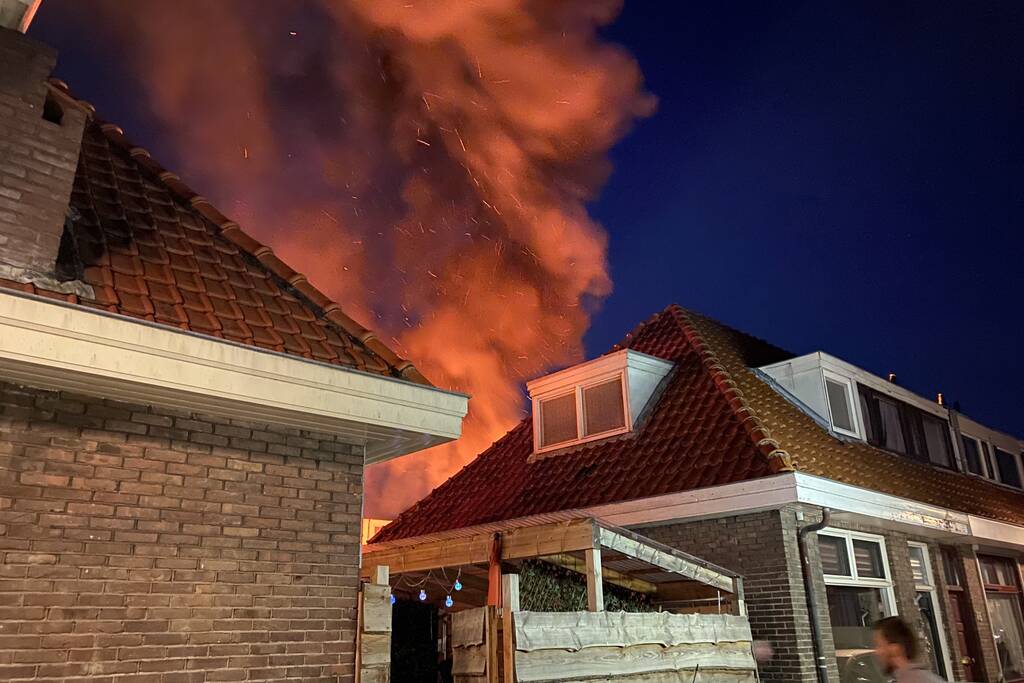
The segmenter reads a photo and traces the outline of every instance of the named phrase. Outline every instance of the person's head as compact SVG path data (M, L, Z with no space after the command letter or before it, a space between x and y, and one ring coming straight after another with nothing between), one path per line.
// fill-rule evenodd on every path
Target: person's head
M890 673L895 670L901 668L914 661L918 654L918 643L917 638L910 626L904 621L897 617L886 617L875 623L874 630L875 653L886 673Z

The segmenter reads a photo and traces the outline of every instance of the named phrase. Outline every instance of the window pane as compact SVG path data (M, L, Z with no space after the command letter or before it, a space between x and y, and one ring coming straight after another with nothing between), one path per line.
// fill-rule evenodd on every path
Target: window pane
M928 577L924 550L921 546L909 546L910 563L915 584L920 585L929 585L930 581Z
M959 556L953 551L948 549L944 549L942 554L944 575L947 585L952 586L961 586L960 566L961 561Z
M986 584L1004 586L1017 587L1016 567L1013 561L1005 558L988 556L986 557L979 557L983 579Z
M996 644L996 651L1002 667L1003 678L1009 681L1024 678L1024 627L1022 627L1019 599L1018 594L1002 594L989 592L986 596Z
M854 431L852 412L846 385L826 378L825 383L828 402L833 426L846 431Z
M851 576L846 540L843 538L819 534L818 539L823 572L824 574L840 576Z
M962 442L963 450L966 466L969 472L982 476L986 476L982 464L981 455L977 440L967 436L962 436Z
M944 467L952 467L952 463L948 435L948 427L946 422L930 416L923 416L923 422L925 441L928 455L931 462Z
M869 389L858 384L861 413L864 426L866 440L873 445L879 446L883 439L881 433L877 402L874 398Z
M863 578L885 578L880 546L877 542L854 539L853 543L854 549L854 556L858 577Z
M999 473L1000 481L1014 487L1021 488L1021 483L1020 474L1017 465L1017 457L999 448L994 448L995 458Z
M577 435L576 398L574 393L559 397L542 401L540 405L542 428L542 446L547 446L568 441L575 440Z
M888 615L882 589L826 586L829 613L841 681L886 681L877 665L873 652L873 636L872 625L878 620Z
M945 662L941 650L941 640L939 634L939 628L933 591L922 592L916 592L916 601L921 617L921 622L917 624L918 636L924 655L923 659L930 664L931 670L944 679L946 678Z
M881 422L881 447L902 453L907 453L907 447L904 439L903 428L900 418L899 406L893 401L879 397L878 404Z
M625 420L621 380L615 379L610 381L584 389L584 406L585 428L587 436L625 427Z

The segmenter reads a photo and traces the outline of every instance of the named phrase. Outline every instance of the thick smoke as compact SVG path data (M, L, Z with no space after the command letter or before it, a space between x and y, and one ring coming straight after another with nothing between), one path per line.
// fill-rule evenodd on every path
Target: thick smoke
M619 2L611 0L325 0L303 3L185 0L174 2L67 2L60 10L100 30L125 53L169 144L153 144L154 151L172 154L183 177L340 303L350 315L378 331L437 384L473 395L462 441L371 469L367 484L367 514L390 517L422 496L512 426L523 414L522 382L554 366L578 360L590 312L610 290L604 231L588 217L585 205L608 176L607 152L635 119L653 109L635 62L622 50L603 42L596 31L617 16Z

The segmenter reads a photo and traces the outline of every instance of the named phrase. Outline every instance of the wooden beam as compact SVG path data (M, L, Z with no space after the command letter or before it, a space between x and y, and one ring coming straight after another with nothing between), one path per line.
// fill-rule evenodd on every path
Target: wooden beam
M630 576L629 574L609 569L603 568L603 576L605 582L636 592L647 594L654 594L657 590L657 585L648 581ZM587 571L585 559L567 553L539 558L545 561L579 573L585 575Z
M601 527L599 534L601 546L621 553L668 571L731 593L734 589L733 579L736 575L699 560L682 552L660 545L624 530L615 531Z
M438 539L402 546L376 548L369 546L364 554L362 574L364 578L372 578L376 566L388 564L392 574L477 564L489 565L494 532L486 532L467 537ZM595 546L596 524L591 518L571 521L517 528L502 532L501 561L509 561L584 550Z
M596 612L604 611L604 605L603 586L601 562L601 552L599 548L590 548L585 551L586 563L587 596L588 600L588 610Z

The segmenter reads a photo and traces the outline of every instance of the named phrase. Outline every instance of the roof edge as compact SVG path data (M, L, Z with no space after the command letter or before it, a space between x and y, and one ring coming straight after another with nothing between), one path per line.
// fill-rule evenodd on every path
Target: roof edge
M374 332L364 327L343 312L340 305L317 288L301 273L291 268L273 252L272 248L261 243L243 230L240 225L223 214L205 197L196 192L177 175L154 160L148 150L129 141L120 126L104 121L96 116L93 105L74 96L65 82L51 78L47 84L55 92L86 109L90 117L97 123L107 141L128 153L134 161L158 179L174 197L189 205L218 230L219 234L245 253L254 258L271 273L285 282L300 295L322 312L323 318L336 325L393 368L398 377L417 384L434 386L409 360L401 357L381 341Z

